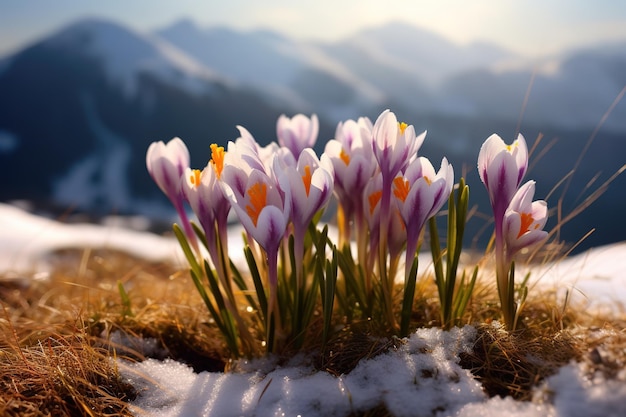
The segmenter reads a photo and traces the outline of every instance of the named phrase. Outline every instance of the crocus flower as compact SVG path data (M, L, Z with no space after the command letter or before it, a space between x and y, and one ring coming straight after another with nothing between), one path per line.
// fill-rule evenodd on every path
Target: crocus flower
M314 113L310 118L302 114L298 114L291 118L288 117L283 114L278 118L276 126L277 139L279 144L288 148L296 159L298 158L303 149L313 147L317 139L319 130L319 122L317 117Z
M206 167L201 171L187 167L183 176L182 186L184 195L199 221L206 235L209 253L215 266L219 264L221 258L218 253L215 240L219 238L223 248L227 250L227 218L231 206L218 182L223 169L224 157L223 147L211 144L212 156Z
M416 137L413 126L398 122L394 113L386 109L377 119L372 129L374 155L378 163L382 178L382 193L380 203L380 229L378 247L379 274L383 283L383 297L385 301L389 324L393 326L395 321L392 309L392 301L393 277L388 276L386 268L386 252L390 218L391 196L392 182L398 172L405 168L410 161L417 157L417 152L425 137L426 132Z
M306 228L314 216L319 210L327 205L333 190L333 166L328 156L323 154L319 160L312 148L307 148L301 153L296 166L292 167L288 166L284 168L284 173L290 184L292 199L292 216L294 224L298 224L298 227L303 226Z
M147 168L152 178L169 199L173 201L180 199L181 195L181 190L180 179L183 172L189 165L190 158L188 149L184 143L179 137L171 139L166 145L163 141L153 142L149 147L146 156L146 160Z
M278 275L277 268L279 247L286 230L290 216L291 208L291 192L286 178L278 171L278 176L283 193L272 179L263 171L256 169L251 170L244 180L242 188L244 192L240 191L240 184L230 184L228 178L242 180L241 175L226 177L230 167L225 167L222 176L222 185L226 197L230 202L246 231L265 251L268 270L269 293L269 299L267 315L267 328L269 341L270 321L275 313L277 294ZM279 315L276 315L276 328L280 329Z
M393 178L401 170L415 157L425 138L426 132L416 136L414 127L405 123L399 123L394 113L388 110L386 110L380 114L372 129L374 154L384 178Z
M505 144L503 140L497 135L493 134L482 144L478 158L478 169L480 178L487 188L494 213L496 224L501 221L505 211L522 180L528 165L528 152L526 143L523 136L519 134L517 139L510 145Z
M220 179L224 183L237 192L237 195L244 195L246 191L246 185L249 177L252 171L257 170L265 173L265 167L258 153L258 147L254 139L245 128L238 126L241 135L237 140L228 142L227 149L224 156L223 166Z
M547 204L544 200L532 201L535 190L535 181L531 180L524 184L513 197L504 217L503 232L506 242L508 259L512 259L513 255L523 248L531 246L546 239L548 234L543 228L547 220Z
M172 203L180 218L185 232L193 247L197 249L197 242L193 231L184 207L184 196L182 191L181 180L183 174L190 163L190 157L188 149L184 143L179 137L171 139L167 144L161 141L151 143L147 151L146 158L146 162L147 168L151 177Z
M291 217L294 230L294 244L296 260L297 276L301 277L301 265L304 249L304 240L307 229L315 214L328 204L333 190L333 169L332 164L328 156L324 155L319 160L312 148L306 148L300 154L296 166L283 165L279 163L279 158L275 158L276 164L275 171L283 170L282 174L287 180L291 195Z
M496 272L499 296L506 325L510 330L515 327L516 306L513 300L513 294L514 288L509 281L510 261L505 244L505 238L503 229L505 213L518 189L528 165L528 152L526 143L521 133L511 145L507 145L499 136L494 134L489 137L483 144L480 150L477 164L480 178L487 188L494 215Z
M362 206L362 192L365 186L377 168L373 153L371 133L372 125L369 119L359 117L359 121L349 120L338 124L334 139L327 142L324 154L328 155L333 165L334 171L335 189L339 202L343 206L348 218L356 208Z
M324 154L328 155L333 165L334 171L334 191L339 204L337 214L339 233L338 247L342 247L351 243L352 227L356 232L356 240L359 264L364 265L367 261L367 242L368 228L364 213L363 194L364 187L377 170L377 163L374 157L372 143L372 131L373 125L369 119L363 117L356 120L349 120L339 123L336 130L334 139L327 142Z
M414 126L398 122L394 113L386 109L378 118L373 127L373 149L382 177L381 212L380 216L381 238L386 238L391 196L391 183L396 175L414 158L425 137L426 131L416 138Z
M357 122L353 120L348 120L343 123L339 123L336 130L335 138L327 142L324 153L329 157L334 167L337 190L341 199L351 200L362 190L367 182L371 177L376 168L376 163L373 153L371 134L372 126L369 119L361 118Z
M408 276L415 255L420 234L427 221L437 213L448 199L454 183L454 174L453 167L448 162L446 158L442 158L441 167L437 173L433 166L427 158L419 157L408 166L403 175L397 175L393 182L394 186L393 193L399 205L401 215L406 228L407 238L405 276Z
M244 186L245 192L241 193L224 179L222 183L225 195L232 205L244 227L257 242L268 252L277 249L284 234L290 216L291 204L290 187L285 187L285 198L283 198L276 185L267 174L258 170L252 170Z
M233 294L231 281L229 277L228 234L227 226L228 214L232 205L225 196L219 180L224 167L224 148L212 143L211 148L212 155L207 165L202 171L195 169L186 168L182 183L182 188L188 202L198 219L205 233L207 249L222 285L226 292L224 302L226 307L236 321L244 343L249 343L250 337L248 330L239 313L236 299Z
M203 170L186 168L183 175L182 186L183 192L192 209L204 230L207 237L215 236L215 216L212 204L216 199L214 194L215 192L215 175L211 167L207 166ZM223 194L218 185L218 190L222 200L224 200ZM227 200L225 204L229 204Z

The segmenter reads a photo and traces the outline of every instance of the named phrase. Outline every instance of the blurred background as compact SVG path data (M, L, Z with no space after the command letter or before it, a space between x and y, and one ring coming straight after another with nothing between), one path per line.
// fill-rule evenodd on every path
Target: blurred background
M279 114L317 113L321 123L317 151L321 152L340 121L366 116L373 120L388 107L403 121L429 133L420 152L438 166L443 155L453 162L457 176L463 173L471 187L471 202L478 210L470 222L466 246L485 244L488 232L484 232L490 212L487 196L476 172L476 160L481 143L494 132L510 143L520 131L534 149L527 178L537 180L537 198L546 198L553 211L548 229L581 205L626 163L626 66L626 3L608 0L588 1L399 1L336 0L332 2L271 0L260 2L233 0L226 2L123 0L100 2L26 0L0 3L0 201L25 206L38 213L58 217L79 214L93 220L110 215L139 216L166 224L173 219L173 212L145 169L145 153L150 142L180 136L190 148L194 168L206 165L211 142L223 145L238 137L237 124L246 127L262 145L276 140L275 124ZM626 177L619 175L593 204L562 227L561 239L573 243L595 228L577 250L626 239Z

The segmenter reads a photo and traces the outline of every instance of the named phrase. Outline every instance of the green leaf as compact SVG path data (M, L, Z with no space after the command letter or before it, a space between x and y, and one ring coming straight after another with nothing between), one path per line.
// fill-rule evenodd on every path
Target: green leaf
M177 224L173 224L173 230L177 238L190 267L198 276L202 275L202 268L198 263L192 249L191 248L184 233Z
M264 323L267 316L268 304L267 298L263 284L254 256L250 247L246 245L244 248L244 253L255 289L260 308ZM264 324L268 327L268 322Z
M135 315L132 312L131 300L121 280L117 281L118 292L120 293L122 308L122 317L131 317Z
M409 275L405 283L404 293L401 314L400 336L404 337L408 336L408 332L415 291L417 271L419 258L415 256Z

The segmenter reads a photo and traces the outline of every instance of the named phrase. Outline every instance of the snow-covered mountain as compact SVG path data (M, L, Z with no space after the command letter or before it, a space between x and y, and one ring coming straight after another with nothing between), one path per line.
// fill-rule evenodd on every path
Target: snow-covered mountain
M70 51L98 60L106 72L109 81L120 84L126 94L131 96L137 94L139 78L142 74L149 74L170 85L185 88L188 92L198 94L206 91L207 87L216 82L224 83L225 79L157 37L137 32L130 28L107 21L96 19L85 19L71 25L43 41L43 45L55 49Z
M180 136L187 142L198 166L206 164L210 142L224 143L237 136L236 125L261 126L281 112L257 93L241 88L159 38L141 34L113 22L91 19L70 25L5 59L0 78L0 176L4 179L0 199L32 199L94 210L125 212L141 209L152 211L151 198L162 198L151 182L145 168L145 152L150 142ZM268 125L262 133L269 136L274 130Z
M530 60L492 44L484 43L458 45L430 32L402 23L395 22L362 31L335 43L298 42L269 31L238 32L227 27L201 29L190 20L182 20L155 33L180 48L199 62L234 81L251 87L267 96L277 96L293 107L339 119L388 107L400 107L409 111L430 114L450 114L461 117L483 117L517 120L528 88L532 82L532 90L525 108L525 121L531 124L544 124L577 128L595 126L601 119L604 112L625 85L626 43L585 50L571 51L560 56L546 57L540 62ZM626 130L626 103L616 108L605 125L618 130Z
M268 31L239 32L228 28L201 28L186 19L153 33L142 33L111 21L88 19L74 23L9 56L0 57L0 157L0 200L29 199L109 212L155 212L154 201L164 201L147 174L144 159L149 142L180 136L189 146L194 167L205 165L210 142L222 144L237 137L236 125L245 125L262 144L275 140L275 121L280 114L318 113L321 123L318 150L333 136L337 122L365 115L373 119L386 107L420 131L428 129L428 138L420 151L435 160L445 155L457 167L472 167L482 140L495 131L509 140L516 130L527 88L534 79L520 128L531 144L540 132L549 139L561 137L563 147L556 146L545 154L551 164L540 164L530 172L538 182L538 196L545 196L556 183L572 169L597 123L626 83L626 43L573 51L534 62L490 44L458 45L422 30L398 22L366 30L335 43L302 42ZM586 183L600 170L608 177L624 163L626 127L626 99L616 104L578 170L576 180ZM606 224L594 245L619 240L626 236L626 226L604 215L626 209L620 191L626 181L620 179L588 212ZM590 229L586 220L581 218L573 234L575 240ZM473 169L466 176L471 186L481 186ZM476 191L473 198L484 211L485 195ZM585 197L574 195L561 204L570 207Z
M457 45L438 35L404 23L392 22L379 27L363 30L335 44L327 45L323 48L335 58L354 71L365 66L366 62L382 63L394 72L406 74L426 85L434 87L452 75L478 68L488 68L517 58L512 52L487 43L477 43L466 45ZM356 61L355 57L361 57L361 61ZM374 78L382 78L380 74Z
M190 20L183 20L156 32L161 37L190 55L200 62L237 82L282 100L293 106L331 116L338 117L364 108L363 104L368 106L382 104L385 93L357 75L352 71L311 43L297 42L273 32L265 31L240 32L224 27L201 29Z
M555 57L535 66L529 63L517 68L496 71L485 68L481 68L455 75L445 81L438 98L443 103L453 103L471 117L479 117L485 114L504 118L520 112L525 91L532 82L532 86L525 109L525 120L537 125L552 126L565 126L569 128L587 128L595 126L599 122L615 98L626 85L626 41L622 45L606 49L601 48L575 51ZM626 101L622 100L613 110L604 127L614 130L622 131L626 130Z

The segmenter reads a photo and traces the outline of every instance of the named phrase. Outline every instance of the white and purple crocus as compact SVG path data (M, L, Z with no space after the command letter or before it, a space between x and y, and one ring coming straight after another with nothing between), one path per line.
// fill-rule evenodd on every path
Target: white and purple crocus
M528 167L528 150L524 137L520 134L512 144L508 145L499 136L494 134L483 143L478 156L478 171L481 180L487 188L494 216L495 228L495 249L498 290L506 326L510 329L514 329L516 320L516 307L513 297L513 284L510 280L510 272L513 256L523 248L537 243L547 238L547 233L542 230L545 225L547 217L547 204L543 201L532 202L536 182L530 181L519 188Z
M172 203L180 218L187 238L196 251L198 250L197 240L192 228L184 207L185 199L182 187L182 176L189 167L190 163L190 154L184 142L180 138L175 137L166 144L162 141L154 142L149 146L146 156L146 161L147 169L150 175L155 182Z

